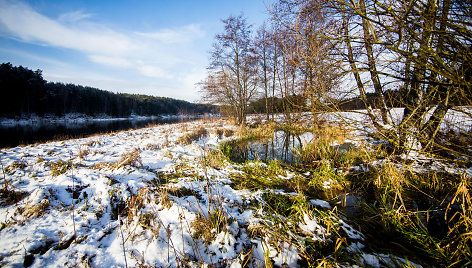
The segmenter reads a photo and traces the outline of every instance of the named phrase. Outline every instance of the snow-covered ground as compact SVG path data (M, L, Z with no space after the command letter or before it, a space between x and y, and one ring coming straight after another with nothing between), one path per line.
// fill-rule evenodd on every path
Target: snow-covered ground
M195 266L211 264L230 267L240 267L246 264L252 267L263 267L268 257L277 265L298 267L299 253L297 248L287 243L276 248L269 240L252 235L249 230L260 222L261 214L252 204L263 203L261 196L268 188L253 192L246 189L238 190L232 187L231 177L242 172L239 165L229 163L220 168L213 168L203 164L202 156L208 153L207 149L216 148L221 141L231 137L224 137L225 130L237 130L222 119L209 120L165 125L86 138L19 147L2 150L1 159L4 176L10 190L23 194L23 198L16 203L3 203L0 207L0 266L19 267L25 264L34 267L115 267L147 265L161 267L176 267L185 264ZM403 259L375 253L363 253L363 235L339 218L337 222L347 235L350 244L346 251L357 253L360 259L352 263L376 266L393 261L403 263ZM222 230L212 229L213 239L209 241L197 235L195 222L200 218L209 218L216 202L227 220ZM304 214L297 228L315 241L326 241L330 234L314 214ZM208 135L186 144L179 139L186 134L202 128L208 129ZM329 203L322 200L311 200L310 204L324 210L330 209ZM296 175L289 172L283 178L289 178ZM266 165L261 162L253 165Z

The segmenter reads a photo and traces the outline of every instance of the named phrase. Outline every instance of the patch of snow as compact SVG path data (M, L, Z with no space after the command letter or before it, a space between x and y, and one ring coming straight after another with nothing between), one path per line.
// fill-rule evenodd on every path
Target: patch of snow
M322 207L324 208L331 209L331 208L330 204L326 201L318 199L313 199L315 200L310 200L310 203L316 206Z

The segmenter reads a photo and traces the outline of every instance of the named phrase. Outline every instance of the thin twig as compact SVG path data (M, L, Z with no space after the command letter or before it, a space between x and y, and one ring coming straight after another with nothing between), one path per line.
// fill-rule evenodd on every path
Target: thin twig
M76 235L75 216L75 204L74 200L75 188L75 180L73 172L72 157L72 153L71 151L70 161L69 159L71 166L71 174L73 187L72 192L72 216L73 224L74 236L74 240L77 236Z
M2 167L4 182L4 188L5 192L8 192L8 183L7 183L5 171L1 157L2 157L3 152L0 152L0 163Z
M122 243L123 253L125 262L125 266L126 268L128 267L127 262L126 253L124 237L122 230L121 224L122 226L122 221L118 212L118 218L120 233L121 233Z

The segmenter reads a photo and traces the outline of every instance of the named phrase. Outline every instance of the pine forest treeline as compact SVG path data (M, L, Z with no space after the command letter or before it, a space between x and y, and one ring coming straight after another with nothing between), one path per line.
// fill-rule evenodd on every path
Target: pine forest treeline
M184 113L193 114L199 114L211 111L212 107L207 105L195 104L181 100L143 95L117 94L99 89L72 84L49 82L43 79L41 70L33 71L22 66L16 67L8 63L0 64L0 88L2 96L0 100L0 117L11 117L26 116L34 114L41 116L46 114L59 116L71 113L78 113L93 116L105 116L120 117L134 115L141 115L146 116L155 115Z

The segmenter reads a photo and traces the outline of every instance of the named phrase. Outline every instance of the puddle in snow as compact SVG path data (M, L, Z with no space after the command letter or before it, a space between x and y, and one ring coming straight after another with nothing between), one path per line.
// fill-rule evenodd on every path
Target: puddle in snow
M300 152L302 146L312 141L314 137L313 133L307 132L300 134L295 134L282 130L280 130L275 132L273 137L264 141L252 141L246 142L230 141L225 144L230 147L229 157L234 162L241 163L250 160L259 160L263 161L276 160L291 164L297 162L297 152Z

